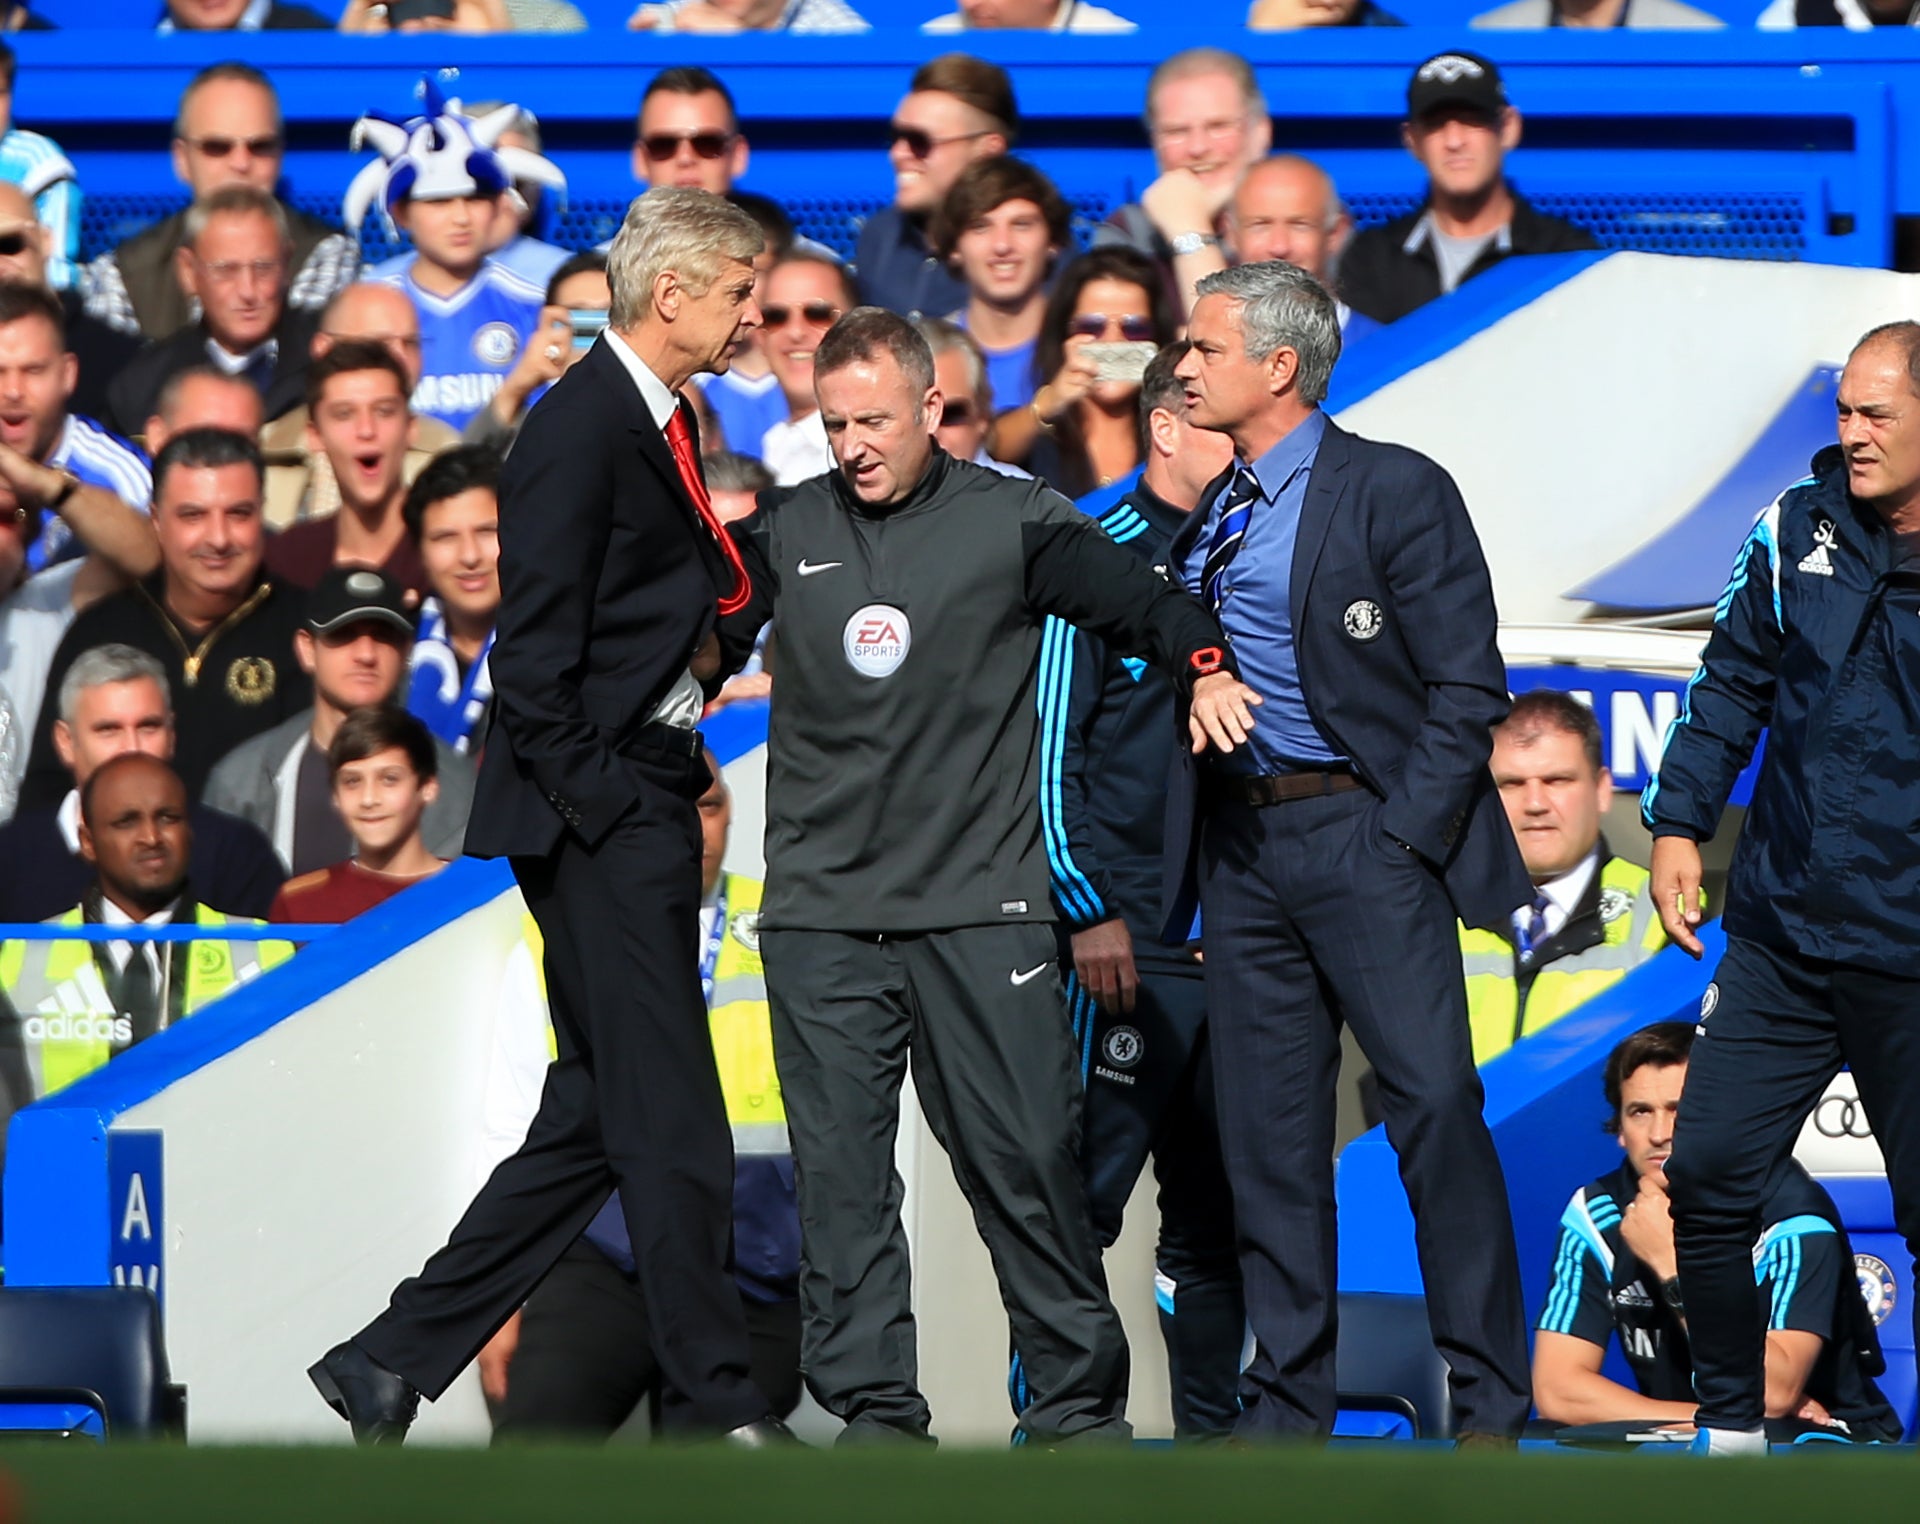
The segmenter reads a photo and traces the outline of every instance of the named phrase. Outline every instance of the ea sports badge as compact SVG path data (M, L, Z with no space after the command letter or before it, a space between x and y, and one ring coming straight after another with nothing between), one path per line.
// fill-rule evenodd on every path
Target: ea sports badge
M848 619L843 632L843 648L846 658L855 671L872 678L884 678L896 671L907 657L911 641L911 624L903 611L891 605L876 603L862 606Z
M1855 1258L1860 1292L1875 1325L1882 1325L1895 1310L1898 1294L1897 1284L1887 1263L1873 1254L1856 1253Z
M731 935L750 952L758 953L760 949L760 917L758 911L742 911L731 918L729 928Z
M1628 914L1632 907L1632 897L1622 890L1609 887L1601 890L1599 898L1599 914L1603 923L1610 924Z

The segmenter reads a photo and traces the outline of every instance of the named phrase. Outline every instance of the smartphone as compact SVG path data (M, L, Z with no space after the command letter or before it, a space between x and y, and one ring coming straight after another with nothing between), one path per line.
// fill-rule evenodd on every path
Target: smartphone
M385 8L390 25L397 27L406 22L436 19L453 20L455 13L455 0L389 0Z
M589 349L607 325L609 315L606 310L594 309L569 309L568 315L572 336L572 347L579 352Z
M1149 363L1158 352L1158 345L1143 342L1091 343L1080 352L1094 365L1096 382L1140 382Z

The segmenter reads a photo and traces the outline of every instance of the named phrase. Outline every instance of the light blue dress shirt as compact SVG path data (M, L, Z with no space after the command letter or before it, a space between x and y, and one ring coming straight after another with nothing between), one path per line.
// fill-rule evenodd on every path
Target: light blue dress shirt
M1271 774L1329 765L1344 760L1321 732L1308 711L1301 686L1291 624L1290 579L1299 523L1312 469L1326 426L1325 415L1317 410L1251 465L1262 495L1253 507L1239 551L1224 573L1224 600L1218 615L1245 683L1263 697L1248 744L1217 763L1233 772ZM1207 520L1182 568L1185 585L1197 596L1202 596L1202 569L1232 478L1210 507Z

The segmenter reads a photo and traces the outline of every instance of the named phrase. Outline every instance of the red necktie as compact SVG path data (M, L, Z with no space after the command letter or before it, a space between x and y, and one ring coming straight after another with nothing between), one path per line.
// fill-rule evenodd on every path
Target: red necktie
M701 520L716 540L734 575L734 588L719 599L718 610L721 615L730 615L745 606L751 595L750 580L731 537L714 514L695 448L684 412L677 407L665 429L665 436L673 455L683 484Z

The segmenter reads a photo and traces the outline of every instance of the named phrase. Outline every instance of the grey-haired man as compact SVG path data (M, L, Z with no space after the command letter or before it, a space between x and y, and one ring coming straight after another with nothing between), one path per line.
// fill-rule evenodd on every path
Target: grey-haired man
M1274 260L1202 279L1181 364L1190 424L1227 434L1236 454L1169 545L1167 564L1220 620L1244 679L1264 701L1248 744L1175 764L1166 822L1166 932L1184 938L1200 898L1218 1113L1240 1244L1247 1312L1259 1349L1242 1378L1238 1435L1256 1440L1327 1434L1335 1415L1334 1095L1342 1024L1350 1024L1381 1081L1382 1106L1410 1197L1436 1344L1445 1350L1462 1433L1509 1443L1529 1415L1527 1351L1513 1227L1471 1057L1455 917L1475 926L1501 926L1532 890L1488 771L1492 728L1509 707L1489 575L1459 491L1442 467L1411 450L1356 438L1319 410L1341 345L1335 301L1306 270Z

